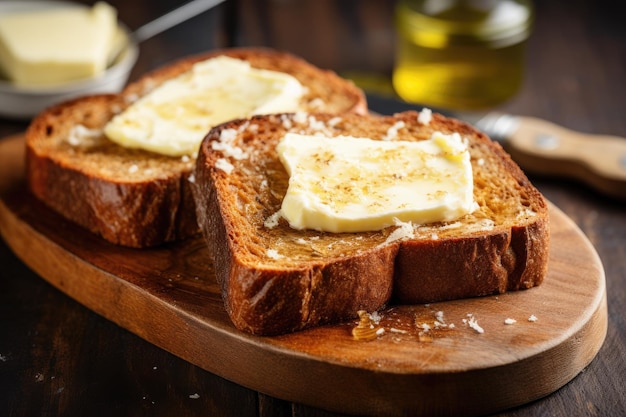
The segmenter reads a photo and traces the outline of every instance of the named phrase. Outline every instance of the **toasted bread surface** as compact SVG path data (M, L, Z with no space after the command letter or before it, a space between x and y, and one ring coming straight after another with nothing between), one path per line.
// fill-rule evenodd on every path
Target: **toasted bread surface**
M375 311L391 303L423 303L478 296L528 288L541 284L547 270L549 235L548 212L545 200L498 144L465 123L436 114L428 124L419 123L417 112L407 112L391 116L378 116L315 114L287 114L257 117L229 122L214 128L203 141L194 172L192 188L196 203L197 217L207 242L227 310L235 326L244 331L262 335L279 334L357 317L357 310ZM276 153L276 145L286 132L363 137L380 140L396 129L398 121L405 126L397 130L396 139L415 141L429 138L433 130L448 134L456 132L468 140L474 179L474 198L480 208L457 221L414 226L414 238L389 240L395 226L372 232L350 233L327 233L310 230L295 230L281 217L276 224L269 221L279 210L290 179ZM229 129L236 134L229 146L241 148L248 158L235 160L212 145ZM232 166L232 170L223 170L224 159Z
M221 55L225 55L249 61L253 67L281 71L294 75L308 89L300 104L305 111L321 110L338 113L349 112L366 113L367 107L363 92L352 83L327 70L320 69L289 53L259 48L219 50L182 59L147 74L129 85L118 95L102 95L85 97L62 103L44 111L33 120L26 133L28 184L34 195L60 214L115 244L141 248L179 240L198 234L194 203L189 186L188 178L194 165L195 155L172 157L117 145L101 134L106 122L133 102L167 80L189 70L195 62Z

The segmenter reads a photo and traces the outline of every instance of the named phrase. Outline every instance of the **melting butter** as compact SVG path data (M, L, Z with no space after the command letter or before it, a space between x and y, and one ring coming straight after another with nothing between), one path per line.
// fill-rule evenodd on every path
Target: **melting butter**
M177 77L167 81L129 106L126 110L113 118L105 127L105 134L112 140L125 147L142 149L171 156L192 155L197 153L201 141L213 126L237 118L246 118L253 115L297 111L304 89L297 79L286 73L254 68L248 62L224 56L220 56L195 64L191 70Z
M345 136L333 138L287 133L276 146L279 157L290 177L288 188L281 207L281 214L294 229L310 229L337 233L375 231L402 222L421 224L458 219L474 209L473 192L473 178L469 152L466 144L458 134L446 135L436 131L429 140L417 141L383 141Z

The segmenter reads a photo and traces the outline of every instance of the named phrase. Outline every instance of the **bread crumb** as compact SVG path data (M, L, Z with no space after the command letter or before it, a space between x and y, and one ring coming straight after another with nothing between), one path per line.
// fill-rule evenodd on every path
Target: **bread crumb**
M296 112L293 116L293 121L300 124L304 124L307 123L307 113L303 112Z
M321 98L317 97L315 98L309 102L309 106L314 109L322 109L325 107L325 103Z
M435 316L434 326L436 329L443 328L454 328L454 324L451 323L447 325L444 315L443 311L436 311Z
M342 118L340 117L334 117L327 121L327 125L331 127L334 127L342 121Z
M237 129L237 133L240 134L246 131L250 125L250 121L248 120L245 121L245 122L240 125Z
M215 167L223 171L227 174L231 174L234 169L234 166L228 161L224 158L218 158L220 159L216 160Z
M103 133L101 129L91 129L81 124L79 124L74 126L70 129L67 141L70 145L75 146L93 146L99 143L102 137L103 137Z
M220 136L219 141L215 141L211 142L211 148L214 150L220 151L225 155L223 156L231 157L237 160L242 160L248 158L248 155L239 147L233 145L233 141L237 136L238 132L234 129L225 129L220 132Z
M479 325L476 319L473 315L474 314L467 314L468 319L464 319L462 320L464 324L466 324L471 328L475 330L476 332L481 334L484 333L484 329Z
M411 239L415 237L415 231L412 222L403 222L394 217L394 222L397 227L387 238L380 246L384 246L399 240Z
M483 158L479 158L477 161L477 165L482 166L486 163L485 162Z
M189 398L192 399L199 399L200 397L201 396L197 393L196 393L189 395Z
M405 334L408 333L406 330L399 329L391 327L389 330L390 332L395 333Z
M273 249L268 249L266 252L267 256L272 259L278 259L282 258L282 255L279 254L277 250Z
M195 175L193 172L189 175L188 180L191 183L195 183Z
M370 317L374 322L375 324L379 324L382 319L382 317L377 310L372 313L370 313Z
M325 123L321 121L319 121L313 116L309 116L307 120L309 127L315 131L320 132L324 132L328 129ZM326 133L324 133L325 137Z
M421 112L419 113L418 118L418 122L422 124L423 125L429 125L432 119L432 110L428 108L423 108Z
M282 115L281 117L281 121L283 126L286 130L289 130L293 127L291 119L289 119L286 115Z
M529 316L528 321L531 322L535 322L539 319L534 315L530 315L532 316Z
M134 164L128 168L128 173L133 174L131 173L136 173L139 169L138 165Z
M185 163L189 162L190 161L190 157L187 155L182 155L181 157L181 161Z
M504 321L504 324L509 325L515 324L517 321L514 319L510 318L506 318Z
M529 218L530 217L535 217L537 213L534 211L530 209L527 208L517 213L517 219Z
M278 226L279 222L279 218L281 217L281 214L280 210L270 216L264 221L264 225L266 228L270 228L270 229L275 227Z
M398 121L388 129L385 135L382 139L384 141L389 141L393 140L397 137L398 131L404 127L405 127L405 125L404 121L400 120L401 121Z

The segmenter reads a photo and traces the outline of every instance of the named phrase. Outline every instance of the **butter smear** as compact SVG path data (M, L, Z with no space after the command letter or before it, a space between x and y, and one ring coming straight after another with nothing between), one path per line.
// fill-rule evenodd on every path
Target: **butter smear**
M287 73L253 68L248 62L224 56L220 56L194 64L191 70L165 82L132 104L125 110L113 118L105 127L105 134L113 141L128 148L140 148L150 151L171 156L192 155L197 153L201 141L213 126L233 119L250 117L252 115L299 111L300 98L304 93L304 88L297 79Z
M333 138L287 133L276 146L279 157L290 177L288 188L281 207L281 214L294 229L309 229L336 233L374 231L403 222L418 224L455 220L471 212L476 207L473 198L473 178L469 152L466 144L457 133L448 135L436 132L428 140L414 141L383 141L345 136Z

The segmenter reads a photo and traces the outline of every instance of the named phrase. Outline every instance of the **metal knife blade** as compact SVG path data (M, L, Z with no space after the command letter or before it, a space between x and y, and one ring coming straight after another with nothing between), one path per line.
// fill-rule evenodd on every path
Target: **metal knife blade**
M607 195L621 199L626 199L626 138L615 136L592 134L577 132L538 118L493 112L479 114L475 113L457 113L433 108L432 110L468 122L501 144L522 169L529 173L577 180ZM368 96L370 108L380 113L390 114L406 110L421 110L423 106L406 103L394 99Z

